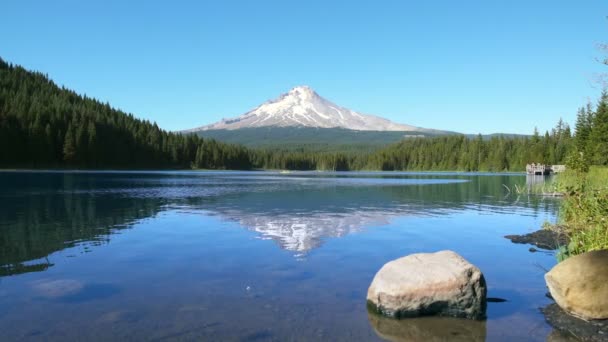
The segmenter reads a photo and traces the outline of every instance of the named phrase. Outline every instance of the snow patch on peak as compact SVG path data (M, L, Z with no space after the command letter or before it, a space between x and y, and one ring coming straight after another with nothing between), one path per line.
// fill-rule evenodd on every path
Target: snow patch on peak
M288 93L290 95L299 97L303 99L310 99L316 96L318 96L314 90L308 86L304 85L302 86L298 86L291 89Z

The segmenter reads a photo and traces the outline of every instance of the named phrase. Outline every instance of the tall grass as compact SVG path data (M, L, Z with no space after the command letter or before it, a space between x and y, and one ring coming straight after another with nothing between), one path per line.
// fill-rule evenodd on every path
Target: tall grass
M557 184L553 178L548 179L544 180L544 176L537 176L539 177L543 177L543 181L542 182L527 184L514 184L510 187L504 184L503 186L509 194L522 195L531 195L554 196L561 196L562 194L558 189Z
M570 237L570 242L565 252L571 255L575 255L594 250L608 249L608 167L591 167L588 172L583 172L571 170L557 176L556 183L556 188L566 194L560 208L559 223Z

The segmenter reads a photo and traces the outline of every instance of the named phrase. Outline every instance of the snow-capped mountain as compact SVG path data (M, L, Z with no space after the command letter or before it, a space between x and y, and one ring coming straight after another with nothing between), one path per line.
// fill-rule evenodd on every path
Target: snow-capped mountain
M389 120L375 116L362 114L335 104L318 95L314 90L307 86L298 86L274 100L268 101L254 109L238 117L230 119L223 119L219 122L187 131L192 132L211 130L233 130L243 128L268 127L304 127L327 128L339 128L363 131L416 131L425 132L429 130L409 125L395 123Z

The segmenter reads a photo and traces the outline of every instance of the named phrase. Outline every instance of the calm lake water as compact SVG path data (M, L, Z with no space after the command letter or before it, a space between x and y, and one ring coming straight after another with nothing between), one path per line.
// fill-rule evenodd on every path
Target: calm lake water
M546 220L554 223L559 203L556 199L511 195L504 186L526 185L526 175L442 173L376 173L176 172L0 172L0 331L2 340L232 340L236 341L289 340L379 340L383 337L398 340L545 341L552 332L538 309L550 303L542 275L556 263L553 252L529 252L530 245L515 245L502 236L536 231ZM482 270L488 283L488 296L508 299L503 303L489 303L486 322L465 322L449 319L423 319L395 321L368 315L365 301L367 289L376 272L386 261L416 252L432 252L445 249L455 250Z

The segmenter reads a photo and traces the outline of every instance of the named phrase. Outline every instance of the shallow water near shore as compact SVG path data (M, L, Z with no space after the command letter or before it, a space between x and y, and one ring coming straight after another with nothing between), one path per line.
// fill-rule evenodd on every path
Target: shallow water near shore
M557 262L552 252L529 253L529 246L514 244L502 236L533 232L546 221L554 222L560 199L511 194L504 188L527 183L525 174L352 172L295 172L283 175L277 172L0 172L0 330L4 340L235 340L239 341L292 340L444 340L446 336L463 341L545 341L552 332L538 309L549 304L543 274ZM400 322L368 315L365 300L367 289L377 270L388 261L411 253L436 251L445 249L454 250L482 269L488 284L488 296L507 299L501 303L488 303L488 321L463 323L448 319L420 319Z

